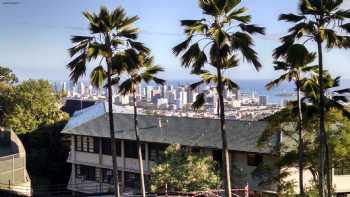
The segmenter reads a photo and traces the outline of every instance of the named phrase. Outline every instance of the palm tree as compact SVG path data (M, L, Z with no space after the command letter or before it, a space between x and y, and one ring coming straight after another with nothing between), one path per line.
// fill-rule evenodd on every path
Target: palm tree
M319 193L321 197L325 197L325 173L329 173L329 170L325 170L325 162L326 152L325 147L327 143L327 139L325 131L325 123L324 119L325 115L325 108L324 87L322 79L324 67L323 62L323 45L325 42L328 49L335 48L350 48L350 40L348 36L344 36L344 33L350 33L350 23L345 23L346 20L350 18L350 10L339 9L344 0L300 0L299 13L295 14L291 13L280 15L279 20L295 23L293 27L289 29L289 33L285 36L281 38L283 44L275 50L274 55L276 59L287 52L288 48L296 41L300 41L305 43L311 41L317 44L319 73L320 81L319 85L320 93L320 114L319 119L320 128L319 133L320 147L319 154L320 162L319 175L320 173ZM329 185L327 190L331 191Z
M275 64L274 69L277 71L283 71L283 74L278 78L268 83L265 87L270 91L274 86L278 86L281 82L286 81L293 81L295 85L297 94L298 110L298 125L299 161L299 182L300 196L305 196L304 191L303 174L304 164L303 166L304 157L303 124L302 126L303 119L302 110L301 83L303 78L302 74L314 69L314 66L307 66L315 60L315 53L309 53L307 49L303 45L299 44L295 44L290 47L284 59L286 61L275 61L274 64Z
M325 113L331 113L335 109L342 112L343 116L350 119L350 113L343 104L349 102L346 96L343 95L346 93L350 93L350 89L332 90L333 89L339 87L340 81L340 77L332 78L328 71L324 71L323 74L322 79L324 86L324 92L326 92L330 95L324 96L324 103ZM321 99L321 95L319 87L320 83L320 79L318 69L317 67L312 73L311 77L303 79L301 83L303 91L305 94L304 100L309 104L307 107L307 115L311 120L315 117L319 117L319 111ZM332 196L332 185L331 172L328 170L332 168L331 163L331 159L329 155L329 146L327 142L325 145L326 152L325 157L326 162L325 167L327 170L327 184L328 196Z
M220 115L220 127L222 142L223 174L224 180L225 196L231 196L230 165L225 126L224 102L223 93L224 89L223 80L223 70L227 70L237 65L237 52L240 52L244 59L251 63L258 69L262 66L258 59L257 54L252 48L253 44L251 34L264 34L264 28L249 24L251 17L245 14L247 9L242 7L238 7L240 0L199 0L199 5L204 15L204 19L192 20L182 20L181 24L184 28L187 39L183 42L173 48L173 52L177 56L181 55L183 67L191 67L192 74L202 74L204 65L208 65L212 66L217 78L217 91L219 99Z
M140 187L143 197L146 197L144 174L142 154L142 145L140 140L138 123L137 102L135 93L137 88L143 82L147 83L154 82L157 84L164 84L165 80L159 78L154 75L164 70L159 66L153 64L153 57L147 57L144 55L139 56L138 66L131 66L131 70L128 71L129 78L120 84L119 88L119 92L124 95L131 94L133 98L134 120L134 128L137 145L139 165L140 171Z
M132 51L148 52L148 49L141 43L135 41L137 37L138 29L133 27L133 23L138 20L138 16L127 17L123 8L117 8L110 12L106 7L101 7L101 8L98 14L87 12L83 12L83 14L89 23L90 36L72 36L73 47L69 49L72 59L67 66L70 71L70 78L75 84L82 77L85 75L88 63L97 60L100 64L91 72L90 76L92 84L98 87L101 87L107 77L108 101L108 111L112 154L113 170L113 175L115 187L115 196L119 197L120 193L117 167L116 152L116 142L114 137L115 127L113 119L112 98L112 87L111 82L114 71L112 69L122 65L121 59L127 59L129 54L134 54ZM102 63L105 62L107 68L106 71ZM122 68L118 70L120 74Z

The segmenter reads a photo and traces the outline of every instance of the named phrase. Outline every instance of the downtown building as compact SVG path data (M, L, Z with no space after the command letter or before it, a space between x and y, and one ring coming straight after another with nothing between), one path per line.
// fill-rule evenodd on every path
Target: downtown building
M62 132L70 139L71 150L66 161L72 165L71 174L67 189L84 194L110 193L114 191L112 169L111 144L109 138L108 109L107 103L100 103L75 113L71 118ZM221 152L221 136L219 119L157 116L149 115L139 115L140 138L142 142L144 169L146 180L146 185L151 173L151 169L161 158L166 147L171 144L180 144L193 152L209 153L216 162L221 166L222 161ZM248 184L250 191L260 194L277 194L277 183L262 184L264 177L254 176L254 172L260 165L273 165L278 159L279 154L275 151L283 137L275 136L267 146L257 148L257 142L266 127L266 121L244 121L226 120L226 126L232 173L234 187L243 188ZM138 192L139 186L139 171L136 142L135 140L133 115L128 109L113 105L115 129L118 173L123 192ZM343 193L350 192L350 176L345 172L340 173L333 169L333 180L336 192ZM298 191L298 171L296 166L287 170L291 173L286 179L296 182L294 190ZM305 183L311 181L311 174L305 173ZM271 174L277 175L282 171L276 167Z

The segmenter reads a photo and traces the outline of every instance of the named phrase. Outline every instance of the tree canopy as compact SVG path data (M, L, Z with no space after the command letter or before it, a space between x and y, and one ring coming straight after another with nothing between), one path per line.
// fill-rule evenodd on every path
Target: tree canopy
M220 187L221 183L219 174L217 170L217 164L209 155L197 153L192 153L179 145L170 145L165 151L164 159L159 163L152 168L151 181L151 190L154 192L164 192L165 188L165 185L167 185L169 191L201 191L211 189L217 189Z
M60 110L61 102L61 95L53 91L52 87L48 81L44 80L29 80L21 83L8 90L8 91L0 96L0 100L2 104L3 108L3 115L2 124L7 127L13 129L17 133L25 133L30 132L42 126L50 125L67 118L67 114L66 114Z

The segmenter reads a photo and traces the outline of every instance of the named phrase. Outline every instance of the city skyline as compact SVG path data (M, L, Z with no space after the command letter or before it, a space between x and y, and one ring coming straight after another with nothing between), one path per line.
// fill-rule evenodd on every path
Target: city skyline
M0 23L4 28L0 40L2 44L0 48L3 52L0 64L11 68L18 75L20 80L31 78L40 78L54 80L68 80L68 71L65 66L69 60L67 49L71 46L70 35L87 35L87 24L80 12L87 10L94 11L99 9L100 5L105 5L110 8L120 6L124 7L129 15L137 15L141 18L137 25L140 29L140 40L150 47L155 58L156 63L164 66L165 70L161 77L172 80L181 79L193 79L188 70L181 68L179 59L172 54L171 48L184 38L180 23L181 19L201 18L201 14L197 6L197 0L190 1L180 0L175 2L171 1L138 1L138 5L133 1L122 0L117 2L108 0L87 2L79 0L71 1L51 1L35 0L31 1L21 1L17 4L1 4L0 9ZM243 65L228 74L232 79L273 79L279 74L274 71L272 65L272 50L279 45L279 37L285 33L289 24L277 20L279 14L288 11L293 12L296 8L296 0L291 1L287 3L274 0L263 1L253 0L245 0L242 5L248 7L252 17L252 22L267 27L267 36L255 37L256 49L264 66L258 74L252 66L248 66L242 61ZM349 78L350 72L345 63L350 60L347 51L333 50L325 58L326 67L334 76L339 74L343 78ZM350 8L350 2L344 2L344 7Z

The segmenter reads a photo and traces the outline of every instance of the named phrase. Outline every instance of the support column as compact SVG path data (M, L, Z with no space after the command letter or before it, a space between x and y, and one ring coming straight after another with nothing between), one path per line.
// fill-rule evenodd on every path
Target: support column
M99 166L102 166L103 162L102 144L102 138L94 138L94 140L98 140L99 150ZM99 180L100 184L100 188L99 189L101 194L101 192L105 192L103 190L103 171L101 167L99 168L98 169L100 174L100 178Z
M144 157L145 163L145 170L146 168L148 172L150 172L149 157L149 148L148 143L145 143L145 159Z
M71 150L69 154L70 154L69 156L72 163L72 169L71 173L72 181L74 185L74 187L75 187L77 183L76 182L76 166L74 162L76 161L76 152L75 148L76 146L75 141L76 143L76 137L75 135L71 135Z
M125 169L126 165L125 156L125 141L123 140L121 140L121 152L122 166L121 175L122 191L124 191L125 187Z
M99 143L99 165L102 165L103 164L103 160L102 145L102 138L94 138L94 140L98 140L99 141L98 145Z

